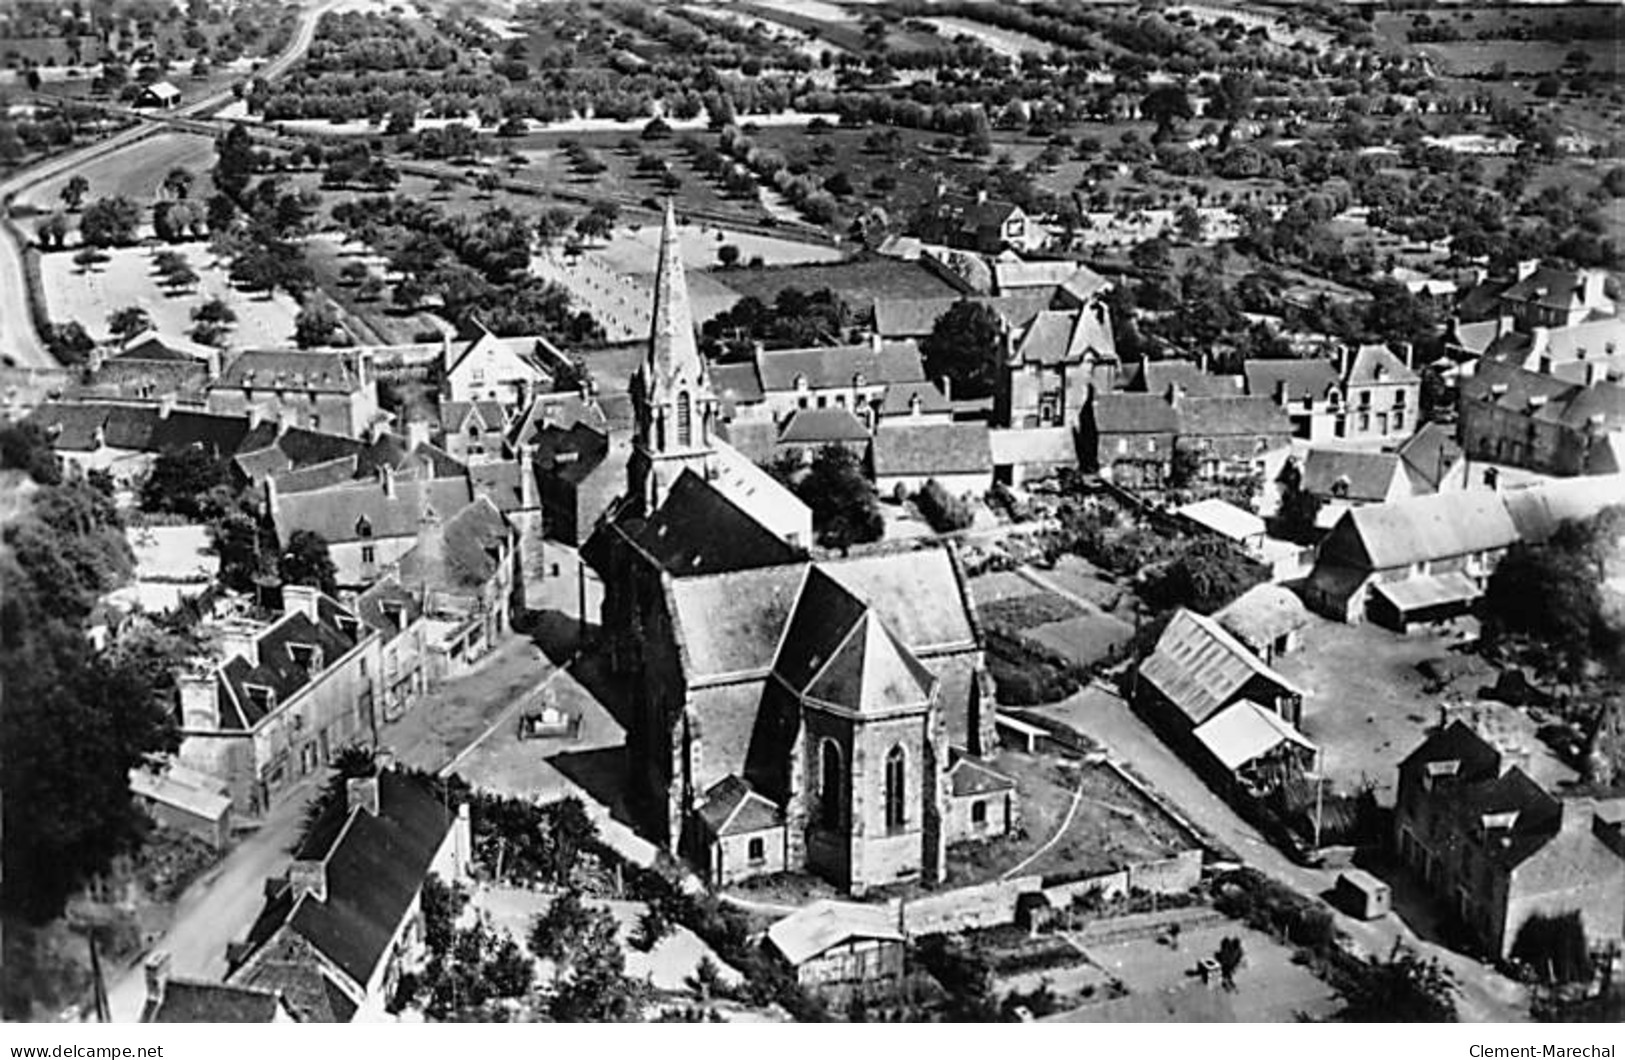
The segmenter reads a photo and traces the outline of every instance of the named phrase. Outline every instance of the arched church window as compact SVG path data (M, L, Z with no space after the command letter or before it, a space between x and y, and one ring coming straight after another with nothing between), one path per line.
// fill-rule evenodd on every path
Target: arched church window
M833 740L825 739L821 745L820 782L820 821L827 828L836 829L842 826L841 808L844 768L839 747Z
M677 400L677 445L686 446L692 444L692 412L690 395L685 391L679 393Z
M886 825L889 830L899 829L904 825L906 818L906 755L901 745L894 747L888 754L885 761L885 803Z

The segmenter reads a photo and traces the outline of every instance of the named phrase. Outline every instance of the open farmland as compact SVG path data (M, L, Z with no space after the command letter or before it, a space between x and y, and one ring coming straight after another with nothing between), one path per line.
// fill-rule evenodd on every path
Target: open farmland
M205 242L174 244L166 247L186 255L200 278L197 287L185 293L175 293L163 286L153 267L153 248L124 248L110 251L110 261L86 271L74 264L71 253L54 253L41 256L40 267L50 319L55 322L79 321L95 339L108 338L107 316L118 309L135 305L147 311L157 329L166 335L183 336L191 329L191 311L211 297L219 296L233 308L239 318L228 339L233 347L244 348L285 345L291 336L298 305L282 291L272 295L242 293L231 284L225 262L215 257Z
M186 169L198 179L190 193L191 199L204 200L210 193L206 172L214 163L215 141L205 136L185 133L163 132L102 156L81 167L46 180L22 194L16 204L19 208L50 212L62 208L60 193L70 178L83 175L91 183L87 200L118 195L125 196L144 208L161 195L160 187L165 177L177 167Z
M812 293L827 287L857 307L867 307L874 299L952 297L957 293L952 286L920 265L908 267L891 260L863 260L838 264L790 266L764 269L736 269L714 274L715 278L742 296L753 296L767 303L773 302L780 291L791 287Z
M952 17L931 17L920 20L937 28L946 41L962 34L976 40L1002 55L1017 57L1026 51L1045 56L1052 47L1038 38L1022 33L987 25L964 18Z

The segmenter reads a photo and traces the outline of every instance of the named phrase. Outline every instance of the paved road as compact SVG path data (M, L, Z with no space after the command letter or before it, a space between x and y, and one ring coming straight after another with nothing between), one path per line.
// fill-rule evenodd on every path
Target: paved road
M1305 895L1319 896L1335 885L1336 871L1306 868L1288 858L1224 802L1115 694L1094 685L1063 702L1040 710L1096 740L1115 758L1136 770L1194 823L1230 848L1240 860ZM1435 957L1454 974L1461 989L1457 1007L1464 1022L1527 1021L1527 1000L1522 987L1481 964L1455 952L1420 939L1396 914L1371 922L1355 920L1333 909L1339 927L1366 953L1386 956L1397 938L1426 957Z
M41 339L30 314L22 243L17 232L8 224L0 224L0 358L9 357L19 366L46 368L58 366ZM158 126L143 122L106 139L15 173L0 183L0 212L8 213L12 199L36 184L82 166L93 159L128 146L151 134ZM284 51L263 65L253 76L262 80L274 79L286 71L308 51L320 16L340 0L323 0L304 10L294 34ZM193 117L221 107L233 98L232 90L227 89L165 113L172 118Z

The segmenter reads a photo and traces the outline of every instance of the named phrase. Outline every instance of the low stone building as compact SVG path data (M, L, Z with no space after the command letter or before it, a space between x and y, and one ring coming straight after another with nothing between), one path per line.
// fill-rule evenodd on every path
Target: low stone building
M791 971L800 987L838 1009L857 999L867 1002L894 998L902 988L906 974L905 939L889 906L876 906L824 900L808 905L772 925L767 932L767 946Z

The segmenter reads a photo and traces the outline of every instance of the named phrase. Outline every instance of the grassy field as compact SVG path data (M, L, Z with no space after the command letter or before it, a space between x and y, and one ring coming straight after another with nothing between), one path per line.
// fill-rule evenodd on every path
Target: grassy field
M63 208L59 193L73 175L83 175L91 184L87 202L99 197L123 195L146 209L160 194L160 185L169 172L177 167L186 168L197 178L189 195L193 200L204 201L212 191L206 172L214 163L215 145L210 137L184 133L164 132L146 138L130 146L100 157L72 173L65 173L31 188L17 200L16 206L48 213Z
M42 255L40 265L50 318L54 322L78 321L97 340L108 337L107 318L111 312L132 305L145 309L160 332L178 338L191 329L191 310L212 296L222 297L237 313L238 321L229 338L232 347L245 348L287 345L299 307L283 292L270 296L240 292L232 286L224 263L213 256L206 243L186 243L165 247L186 254L201 280L194 290L177 294L163 287L153 269L151 248L113 249L110 261L87 272L75 265L69 251Z
M950 285L922 267L907 267L888 259L846 262L838 264L793 266L758 269L736 269L712 274L714 278L742 296L753 296L771 304L780 291L792 287L811 293L827 287L856 307L867 308L874 299L952 297L956 292Z
M356 287L344 283L339 272L352 261L365 264L373 275L382 279L386 277L387 263L380 257L354 244L342 244L336 236L322 235L309 240L306 245L306 257L316 275L318 285L338 306L344 315L346 324L362 343L386 345L404 344L420 341L423 334L440 331L443 324L434 314L421 311L407 313L397 310L389 302L387 289L383 299L372 302L360 300Z
M1577 50L1590 56L1590 68L1617 76L1622 66L1619 41L1594 39L1572 42L1500 40L1481 40L1419 45L1417 50L1436 59L1447 73L1459 75L1488 74L1503 63L1507 74L1533 76L1554 72L1564 66L1566 57Z

